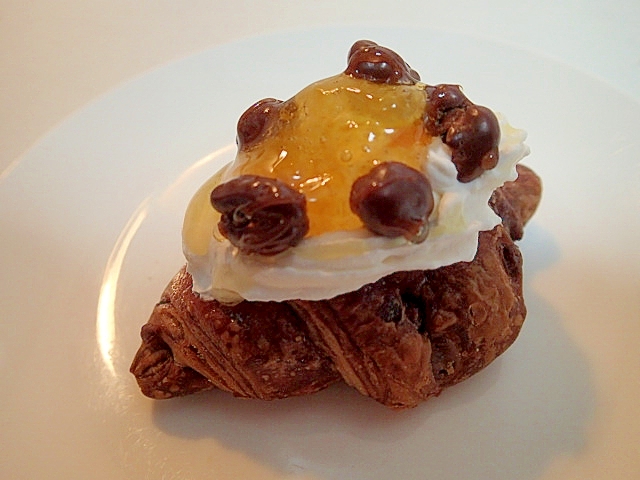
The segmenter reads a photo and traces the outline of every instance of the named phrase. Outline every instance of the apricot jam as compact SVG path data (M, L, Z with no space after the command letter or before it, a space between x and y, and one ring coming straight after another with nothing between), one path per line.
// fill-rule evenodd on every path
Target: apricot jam
M229 178L245 174L277 178L306 196L310 236L340 230L350 230L362 227L362 222L349 208L349 194L354 181L382 162L401 162L421 171L431 138L422 123L427 99L424 84L396 85L370 82L345 74L340 74L310 85L286 102L273 101L273 105L262 112L263 116L244 120L249 126L239 124L239 132L244 128L251 128L251 141L244 143L240 137L238 155L225 176Z

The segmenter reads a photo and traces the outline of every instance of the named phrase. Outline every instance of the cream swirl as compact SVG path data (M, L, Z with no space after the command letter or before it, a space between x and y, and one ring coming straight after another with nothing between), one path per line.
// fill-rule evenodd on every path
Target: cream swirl
M500 127L499 161L495 168L483 172L478 178L466 183L458 182L456 167L451 160L451 149L436 136L432 139L422 165L422 171L431 183L436 206L429 218L429 235L423 243L414 244L401 237L389 238L375 235L365 229L330 232L305 238L299 245L275 256L242 255L227 239L207 233L208 244L197 244L188 238L187 232L196 228L202 232L215 232L217 217L212 212L204 215L195 213L205 211L203 203L208 201L207 193L216 182L215 177L204 185L194 197L187 211L183 233L183 248L187 261L187 271L193 276L194 290L206 299L216 299L225 303L234 303L243 299L254 301L281 301L294 299L315 300L327 299L359 288L397 271L433 269L462 261L472 261L477 249L479 232L492 229L500 223L500 219L489 206L488 201L495 189L517 177L516 164L530 152L525 142L526 133L509 125L503 117L498 115Z

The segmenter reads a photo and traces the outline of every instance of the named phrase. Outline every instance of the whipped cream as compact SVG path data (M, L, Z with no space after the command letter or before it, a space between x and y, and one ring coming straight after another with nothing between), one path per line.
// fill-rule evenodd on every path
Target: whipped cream
M183 248L187 261L187 271L193 276L193 290L206 299L216 299L225 303L235 303L243 299L254 301L315 300L326 299L352 291L397 271L434 269L462 261L472 261L477 250L479 232L492 229L502 221L487 204L493 191L505 183L517 179L516 164L530 152L525 142L526 133L509 125L502 115L497 114L500 126L499 162L495 168L485 171L477 178L467 183L458 182L456 167L451 160L451 149L435 136L432 140L422 166L422 171L430 181L436 206L429 218L429 235L423 243L413 244L402 237L390 238L375 235L364 228L356 230L330 232L306 238L297 246L275 256L243 255L227 240L215 234L210 235L208 244L192 250L183 239ZM217 216L212 214L203 219L201 228L214 233ZM208 201L208 195L197 194L193 201ZM211 180L201 191L210 192Z

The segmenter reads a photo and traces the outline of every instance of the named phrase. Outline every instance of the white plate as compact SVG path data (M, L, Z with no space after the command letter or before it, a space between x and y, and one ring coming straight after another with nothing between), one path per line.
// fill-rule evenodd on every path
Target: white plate
M91 103L40 141L13 170L0 177L0 300L1 476L5 478L185 478L421 479L425 478L496 479L639 478L640 320L640 199L639 194L640 106L610 87L561 64L509 46L427 30L343 28L278 34L225 45L156 70ZM142 396L127 368L139 343L139 331L166 282L181 265L180 224L185 204L196 187L233 154L235 120L248 105L265 96L287 98L310 82L342 71L351 42L368 37L399 51L428 83L461 83L470 99L505 113L514 125L528 129L532 155L525 161L544 178L544 199L521 244L525 258L525 286L529 315L519 339L507 353L483 372L409 412L391 412L341 385L312 396L268 403L239 400L218 391L170 401L152 401Z

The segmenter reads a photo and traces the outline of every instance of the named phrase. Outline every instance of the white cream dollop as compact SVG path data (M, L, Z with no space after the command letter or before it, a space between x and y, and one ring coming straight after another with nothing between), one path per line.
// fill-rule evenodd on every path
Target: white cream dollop
M494 190L506 182L517 179L516 164L530 152L525 142L526 133L509 125L501 115L497 115L501 130L498 165L470 182L462 183L457 180L457 171L451 160L451 149L438 138L432 140L423 164L423 172L430 181L434 195L435 207L429 219L429 235L424 242L417 244L411 243L401 237L388 238L372 234L364 228L359 230L331 232L303 239L299 245L275 256L241 255L229 241L212 236L206 254L199 254L189 250L183 241L184 253L187 259L187 271L193 276L194 290L204 298L233 303L243 299L255 301L281 301L294 299L319 300L356 290L389 274L400 271L433 269L462 261L472 261L477 249L479 232L492 229L502 221L489 206L488 202Z

